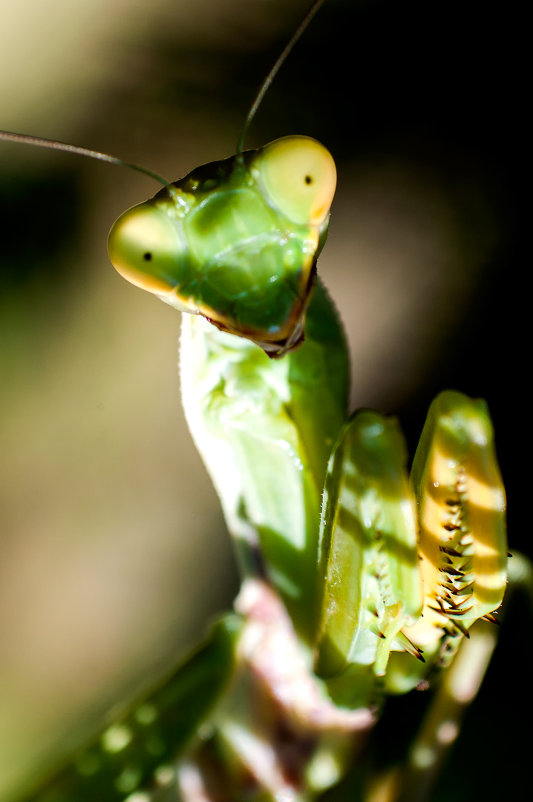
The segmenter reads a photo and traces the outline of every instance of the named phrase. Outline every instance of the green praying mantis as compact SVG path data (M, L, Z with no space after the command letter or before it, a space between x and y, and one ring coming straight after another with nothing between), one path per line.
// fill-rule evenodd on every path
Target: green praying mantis
M184 408L191 432L217 489L242 572L243 587L232 614L220 620L207 640L166 685L76 759L74 765L34 799L205 799L311 799L342 777L354 748L367 737L387 696L438 683L458 705L463 701L456 689L445 686L466 649L489 643L469 656L478 671L490 654L490 636L478 633L480 619L492 620L502 601L507 579L504 497L486 405L455 392L442 393L431 407L409 479L405 443L395 420L366 410L350 416L347 407L349 376L347 346L336 310L316 275L317 258L325 242L336 179L334 162L325 147L309 137L283 137L256 151L239 150L235 157L198 168L177 183L166 182L154 198L128 211L114 224L109 241L110 260L122 276L183 312L180 365ZM443 744L422 733L409 770L422 766L417 757L426 748L426 770ZM397 799L410 784L398 780Z

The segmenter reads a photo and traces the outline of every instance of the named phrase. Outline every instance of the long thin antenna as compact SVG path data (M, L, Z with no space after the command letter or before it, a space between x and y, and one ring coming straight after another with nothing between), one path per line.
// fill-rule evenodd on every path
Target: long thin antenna
M110 163L119 166L128 168L144 174L159 182L167 188L171 183L153 171L123 160L108 154L78 146L73 145L54 140L17 133L0 130L0 140L22 143L34 146L71 153Z
M245 140L250 125L267 92L274 80L279 70L313 18L325 1L326 0L315 0L312 4L264 80L246 116L244 124L237 146L237 154L242 154Z

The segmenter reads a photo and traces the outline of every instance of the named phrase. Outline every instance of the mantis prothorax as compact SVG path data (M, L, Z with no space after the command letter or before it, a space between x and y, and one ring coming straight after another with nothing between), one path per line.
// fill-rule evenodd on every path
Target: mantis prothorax
M136 792L187 744L194 744L173 780L186 800L193 774L210 796L204 768L207 754L234 799L275 799L292 787L293 799L309 799L340 776L348 741L371 727L384 693L402 693L422 683L451 662L459 644L479 618L492 619L502 600L506 584L505 500L494 452L492 429L485 405L454 392L441 393L431 408L409 479L403 437L395 420L366 410L347 416L349 376L347 346L336 310L316 275L317 258L325 242L336 181L335 163L325 146L306 136L287 136L253 151L243 151L244 132L235 157L202 166L173 184L146 170L164 185L155 197L125 212L114 225L109 236L109 258L121 276L183 312L180 365L184 408L191 432L216 487L240 561L244 583L236 614L222 621L206 645L178 671L168 694L163 691L122 724L123 747L114 747L112 728L42 800L150 798ZM260 752L246 739L271 730L263 711L249 710L251 692L259 699L272 699L293 740L311 738L317 759L301 758L293 777L287 780L282 754L273 747L275 769L262 773ZM257 644L250 646L256 631L284 647L300 666L291 680ZM67 145L0 131L0 138L64 149L119 164L122 160ZM210 742L195 740L201 724L214 710ZM257 797L245 795L245 772L251 773ZM146 732L164 745L150 752ZM173 709L183 711L176 730L171 723ZM305 700L295 701L296 687L306 688ZM315 2L303 27L321 3ZM284 60L281 56L264 87Z

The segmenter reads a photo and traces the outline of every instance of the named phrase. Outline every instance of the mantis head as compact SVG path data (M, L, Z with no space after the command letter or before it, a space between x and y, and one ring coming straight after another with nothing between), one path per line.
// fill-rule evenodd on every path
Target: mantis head
M254 341L272 356L280 356L295 347L302 339L305 312L313 285L317 258L326 238L330 208L336 187L336 167L328 150L314 139L302 136L291 136L276 140L255 151L248 151L226 160L205 165L174 184L167 186L152 199L128 210L114 224L109 236L109 256L116 270L130 282L151 292L178 309L206 317L218 328Z

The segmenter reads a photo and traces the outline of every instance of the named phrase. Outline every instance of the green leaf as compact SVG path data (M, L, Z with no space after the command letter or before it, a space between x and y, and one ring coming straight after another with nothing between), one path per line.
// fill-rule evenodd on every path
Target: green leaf
M113 724L89 747L74 757L71 764L51 780L43 790L28 797L33 802L119 802L134 792L152 783L176 758L186 748L217 703L231 678L235 661L235 647L242 621L237 615L228 615L214 625L207 639L167 680L164 684L147 697L128 714Z

